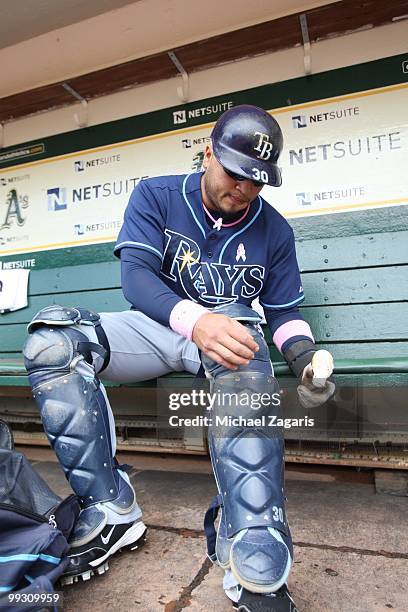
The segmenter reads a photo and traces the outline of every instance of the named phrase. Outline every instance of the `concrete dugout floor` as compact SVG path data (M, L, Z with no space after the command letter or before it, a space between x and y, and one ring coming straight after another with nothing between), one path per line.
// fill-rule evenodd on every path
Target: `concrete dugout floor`
M369 476L346 470L333 471L323 467L304 468L288 465L286 472L287 494L288 498L287 511L295 547L295 561L290 578L289 585L300 612L351 612L408 611L408 498L377 494ZM202 524L204 512L215 491L210 462L204 457L176 457L121 453L118 460L133 465L131 476L149 530L146 545L139 551L120 554L112 558L109 571L105 574L63 589L65 612L109 611L128 612L177 612L183 610L198 612L220 612L233 610L222 589L222 571L206 560ZM33 462L37 470L61 496L71 492L52 453L49 449L20 448Z

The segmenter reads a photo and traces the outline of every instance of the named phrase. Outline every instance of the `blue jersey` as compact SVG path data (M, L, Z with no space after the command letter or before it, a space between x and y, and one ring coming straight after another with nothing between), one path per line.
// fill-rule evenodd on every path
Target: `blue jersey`
M208 308L237 301L249 306L257 296L265 310L283 311L299 304L304 298L296 256L293 232L286 220L269 204L259 196L251 204L248 214L236 226L217 229L208 220L203 208L200 184L202 173L151 178L141 181L133 191L124 216L124 222L115 247L115 254L119 257L121 249L130 247L154 254L160 262L159 277L179 298L192 300Z

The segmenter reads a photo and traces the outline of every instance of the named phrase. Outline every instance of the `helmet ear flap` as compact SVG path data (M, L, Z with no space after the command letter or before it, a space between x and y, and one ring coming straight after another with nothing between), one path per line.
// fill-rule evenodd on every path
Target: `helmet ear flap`
M221 165L236 174L246 177L250 180L273 186L280 186L282 181L280 170L277 163L283 147L283 136L278 122L264 110L258 107L250 105L240 105L227 110L217 121L211 134L214 155Z

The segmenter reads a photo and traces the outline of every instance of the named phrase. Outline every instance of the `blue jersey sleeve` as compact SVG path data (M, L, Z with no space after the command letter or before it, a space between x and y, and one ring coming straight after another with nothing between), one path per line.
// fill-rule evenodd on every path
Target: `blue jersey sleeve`
M296 256L295 243L292 229L288 227L284 237L280 242L271 258L271 264L266 279L263 290L260 295L259 300L265 311L273 311L276 313L289 311L300 304L304 299L304 295Z
M169 320L171 311L181 298L165 285L158 275L159 274L160 262L155 256L147 251L137 250L132 248L124 247L121 251L121 272L123 293L126 299L131 303L133 308L142 312L147 316L165 326L169 327Z
M118 237L114 252L117 257L120 257L120 250L125 247L140 249L147 251L154 254L162 261L164 249L164 233L166 214L163 201L159 201L150 187L148 179L139 182L132 193L127 207L125 211L123 224Z

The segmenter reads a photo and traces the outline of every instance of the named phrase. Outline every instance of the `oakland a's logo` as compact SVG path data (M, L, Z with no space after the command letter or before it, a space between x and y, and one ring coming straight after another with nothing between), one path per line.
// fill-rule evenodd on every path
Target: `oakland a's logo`
M197 172L201 171L204 158L204 150L202 151L198 151L193 158L192 167L193 170Z
M240 297L254 299L262 289L265 270L262 265L230 264L212 262L202 262L200 249L197 243L188 237L173 231L166 229L167 243L165 250L161 271L162 275L178 284L192 300L206 302L210 305L221 304L235 301Z
M21 210L27 208L28 204L28 196L18 197L16 189L11 189L7 196L6 202L7 210L4 222L1 226L0 229L10 228L14 219L16 220L18 226L24 225L26 218L22 216Z

